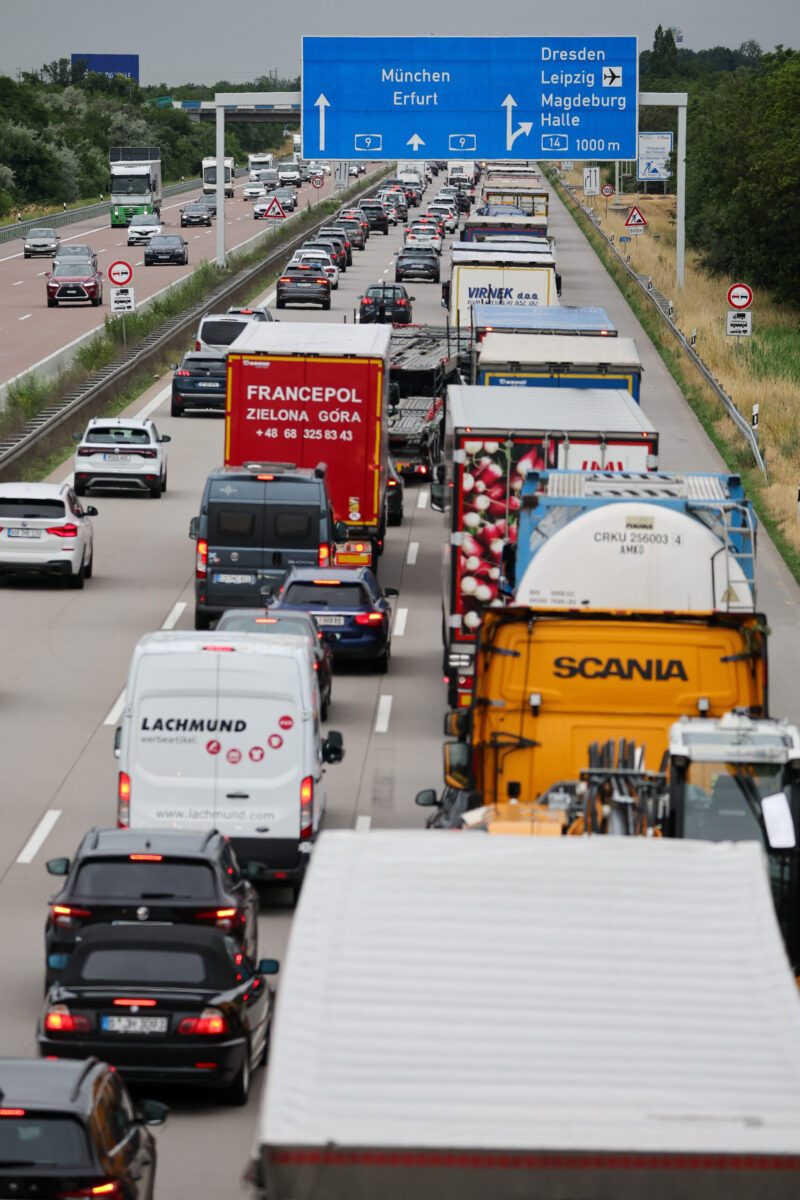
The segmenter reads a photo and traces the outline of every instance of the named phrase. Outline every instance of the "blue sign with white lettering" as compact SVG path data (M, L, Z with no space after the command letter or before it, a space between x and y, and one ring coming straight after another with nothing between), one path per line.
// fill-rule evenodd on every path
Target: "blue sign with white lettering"
M112 79L115 75L124 76L137 83L139 82L139 54L77 54L73 53L70 58L73 68L79 63L85 63L88 71L105 75Z
M303 157L319 159L425 159L470 158L512 160L579 158L597 160L633 159L637 149L638 51L636 37L581 38L577 37L483 38L343 38L303 37L302 94Z

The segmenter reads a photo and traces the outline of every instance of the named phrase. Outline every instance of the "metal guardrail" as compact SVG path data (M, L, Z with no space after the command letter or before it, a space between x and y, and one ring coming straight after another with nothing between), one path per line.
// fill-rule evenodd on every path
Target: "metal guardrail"
M759 446L757 437L747 420L735 405L731 396L727 393L693 346L676 324L674 307L661 293L654 289L651 277L637 273L625 258L615 242L613 236L606 233L594 211L579 200L573 193L577 187L568 184L556 175L558 181L578 208L586 215L614 253L620 264L651 301L664 322L720 401L751 450L754 460L768 484L769 479L766 465Z
M304 227L294 236L271 249L263 261L238 271L201 301L165 323L112 363L94 373L76 388L29 420L20 432L0 440L0 479L10 478L10 468L18 470L23 460L53 449L56 442L73 433L82 431L88 416L99 415L116 392L194 329L201 316L232 304L243 297L262 275L268 275L331 218L327 215L317 223ZM325 198L344 202L356 195L366 198L377 190L385 170L370 188L359 192L356 185Z

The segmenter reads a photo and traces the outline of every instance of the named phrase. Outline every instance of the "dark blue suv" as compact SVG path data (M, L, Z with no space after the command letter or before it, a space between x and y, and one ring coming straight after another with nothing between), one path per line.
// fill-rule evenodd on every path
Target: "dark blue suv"
M373 661L381 672L387 671L390 657L392 613L388 598L399 595L396 588L382 589L370 568L331 569L323 570L302 567L293 569L287 576L279 594L278 605L285 609L298 609L312 613L336 660L352 659Z

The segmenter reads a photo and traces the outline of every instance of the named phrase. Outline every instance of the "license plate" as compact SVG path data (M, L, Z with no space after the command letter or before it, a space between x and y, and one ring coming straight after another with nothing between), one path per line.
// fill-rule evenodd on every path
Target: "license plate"
M210 389L219 389L221 383L213 381L198 381L197 385L199 388Z
M107 453L103 455L104 461L109 462L130 463L132 456L124 454L119 454Z
M249 574L243 574L219 573L214 573L213 579L214 583L223 584L250 584L254 583L254 576Z
M41 537L41 530L35 529L15 529L9 528L8 532L8 536L14 538L35 539Z
M343 626L345 622L345 618L342 616L315 615L318 625L329 627L338 627Z
M101 1016L101 1027L104 1031L114 1033L128 1033L149 1034L166 1033L168 1023L166 1017L144 1016L113 1016Z

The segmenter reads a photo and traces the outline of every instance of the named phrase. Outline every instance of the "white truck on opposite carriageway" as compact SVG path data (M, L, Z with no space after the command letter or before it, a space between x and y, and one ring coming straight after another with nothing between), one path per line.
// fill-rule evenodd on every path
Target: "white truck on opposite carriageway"
M268 1200L671 1200L795 1200L800 1184L800 1007L775 919L763 851L756 843L721 844L636 838L471 838L426 831L323 832L300 899L284 967L251 1174Z

